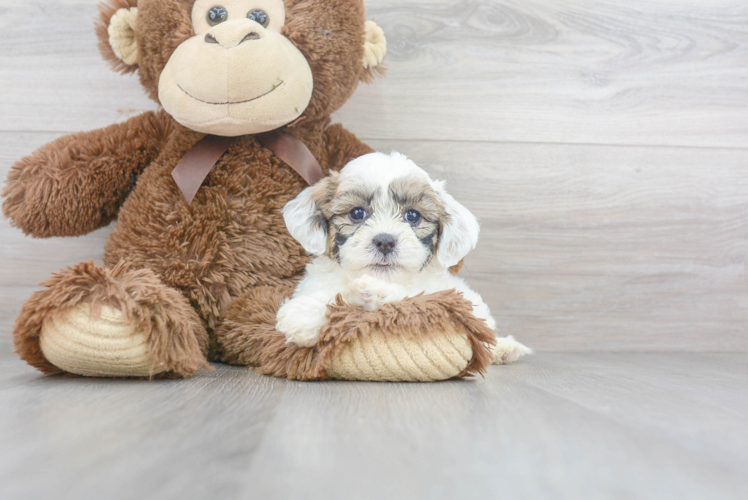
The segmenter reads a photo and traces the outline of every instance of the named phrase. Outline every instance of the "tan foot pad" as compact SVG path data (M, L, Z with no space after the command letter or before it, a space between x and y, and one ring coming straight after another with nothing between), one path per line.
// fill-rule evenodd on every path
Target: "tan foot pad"
M40 346L45 357L54 365L70 373L84 376L99 377L147 377L160 373L162 369L155 366L147 346L145 336L135 331L135 327L125 320L121 311L102 305L99 317L92 318L90 304L84 303L68 310L44 322L40 338Z
M379 332L373 332L363 340L357 339L347 344L333 356L327 369L327 373L331 378L351 380L374 381L436 381L454 378L463 372L472 358L472 349L465 335L455 332L441 335L417 336L406 338L402 336L386 336Z

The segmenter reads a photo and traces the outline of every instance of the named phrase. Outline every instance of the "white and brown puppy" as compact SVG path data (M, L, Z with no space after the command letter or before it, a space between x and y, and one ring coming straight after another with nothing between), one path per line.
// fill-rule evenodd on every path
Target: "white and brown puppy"
M473 304L473 313L495 330L496 324L481 296L467 286L464 280L450 273L449 268L460 262L476 245L480 227L474 215L446 192L444 182L431 180L427 173L401 154L372 153L352 161L339 173L335 173L306 190L286 205L283 214L290 233L315 258L307 265L306 274L291 298L277 312L277 328L290 342L310 347L317 343L320 330L326 321L327 306L340 293L347 303L375 311L383 303L454 288ZM497 339L494 355L494 363L513 362L531 351L510 336Z

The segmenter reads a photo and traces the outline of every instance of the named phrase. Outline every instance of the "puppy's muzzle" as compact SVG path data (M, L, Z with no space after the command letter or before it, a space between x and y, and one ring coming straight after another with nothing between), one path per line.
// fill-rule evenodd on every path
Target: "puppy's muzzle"
M394 250L396 245L396 241L394 237L388 234L379 234L373 239L372 244L376 247L378 251L384 255L388 255L390 253Z

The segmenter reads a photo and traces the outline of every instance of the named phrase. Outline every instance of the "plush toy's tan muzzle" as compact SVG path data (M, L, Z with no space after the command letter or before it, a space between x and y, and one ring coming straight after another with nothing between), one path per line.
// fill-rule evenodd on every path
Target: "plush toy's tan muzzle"
M259 133L273 130L293 121L302 114L310 102L313 88L312 72L303 54L283 35L266 29L250 19L238 19L219 24L204 34L197 35L181 44L171 57L161 76L159 86L159 98L166 111L184 126L200 132L224 136L235 136Z

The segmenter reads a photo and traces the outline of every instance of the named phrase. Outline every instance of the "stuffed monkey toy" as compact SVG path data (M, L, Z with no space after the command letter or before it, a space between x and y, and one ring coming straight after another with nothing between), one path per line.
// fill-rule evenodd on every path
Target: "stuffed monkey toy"
M79 236L117 221L105 246L104 267L85 261L56 273L22 307L13 330L16 352L43 373L101 377L189 377L213 361L252 367L260 373L301 380L346 379L369 380L440 380L482 372L490 362L494 333L472 316L470 304L454 291L414 297L370 313L339 301L329 307L329 319L315 347L296 346L275 330L275 313L297 284L308 258L299 244L288 234L281 211L305 187L371 149L340 125L330 125L330 114L343 105L361 81L368 82L380 71L387 46L381 28L366 19L362 0L109 0L101 4L97 31L101 53L120 73L137 72L144 89L162 108L105 128L61 137L13 165L3 192L3 211L13 224L32 237Z

